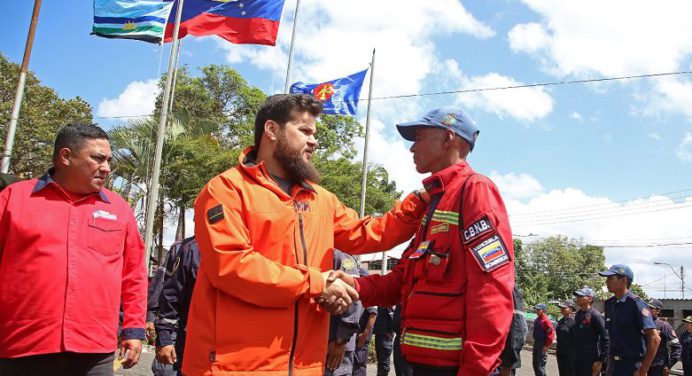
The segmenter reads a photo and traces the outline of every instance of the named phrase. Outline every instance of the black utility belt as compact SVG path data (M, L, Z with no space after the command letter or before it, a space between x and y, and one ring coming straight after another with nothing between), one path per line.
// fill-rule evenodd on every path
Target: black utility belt
M611 355L609 358L610 360L615 361L633 361L638 362L642 361L643 357L639 357L637 356L635 357L631 356Z

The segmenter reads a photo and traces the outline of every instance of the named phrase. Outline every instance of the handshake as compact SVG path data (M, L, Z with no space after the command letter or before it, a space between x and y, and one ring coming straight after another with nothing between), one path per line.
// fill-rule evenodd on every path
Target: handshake
M353 302L359 299L358 293L355 289L355 281L354 277L340 270L333 270L322 273L324 284L324 288L321 295L317 301L325 310L335 315L341 314L347 310Z

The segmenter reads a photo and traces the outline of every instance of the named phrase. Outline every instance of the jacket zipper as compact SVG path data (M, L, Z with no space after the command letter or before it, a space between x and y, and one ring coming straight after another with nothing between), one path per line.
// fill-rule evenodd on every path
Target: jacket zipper
M289 376L293 375L293 371L295 351L297 341L298 333L299 301L297 300L294 304L294 332L292 344L290 353L289 362ZM307 257L306 244L304 235L302 213L298 213L299 224L299 228L301 244L303 252L303 264L307 266ZM296 262L300 263L297 252L296 254Z

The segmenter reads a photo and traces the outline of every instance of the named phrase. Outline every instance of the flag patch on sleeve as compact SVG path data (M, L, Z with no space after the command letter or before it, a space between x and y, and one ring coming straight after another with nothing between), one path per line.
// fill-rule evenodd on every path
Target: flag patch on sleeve
M207 216L209 224L213 224L223 219L224 218L223 207L221 204L218 205L212 208L207 211Z
M474 257L484 272L489 272L509 262L510 258L507 249L498 235L493 235L470 249Z

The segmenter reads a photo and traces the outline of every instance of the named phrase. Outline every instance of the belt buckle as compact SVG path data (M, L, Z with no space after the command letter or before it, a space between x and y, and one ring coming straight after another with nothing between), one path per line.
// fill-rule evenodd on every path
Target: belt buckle
M622 360L623 359L619 356L613 356L613 360L618 361Z

